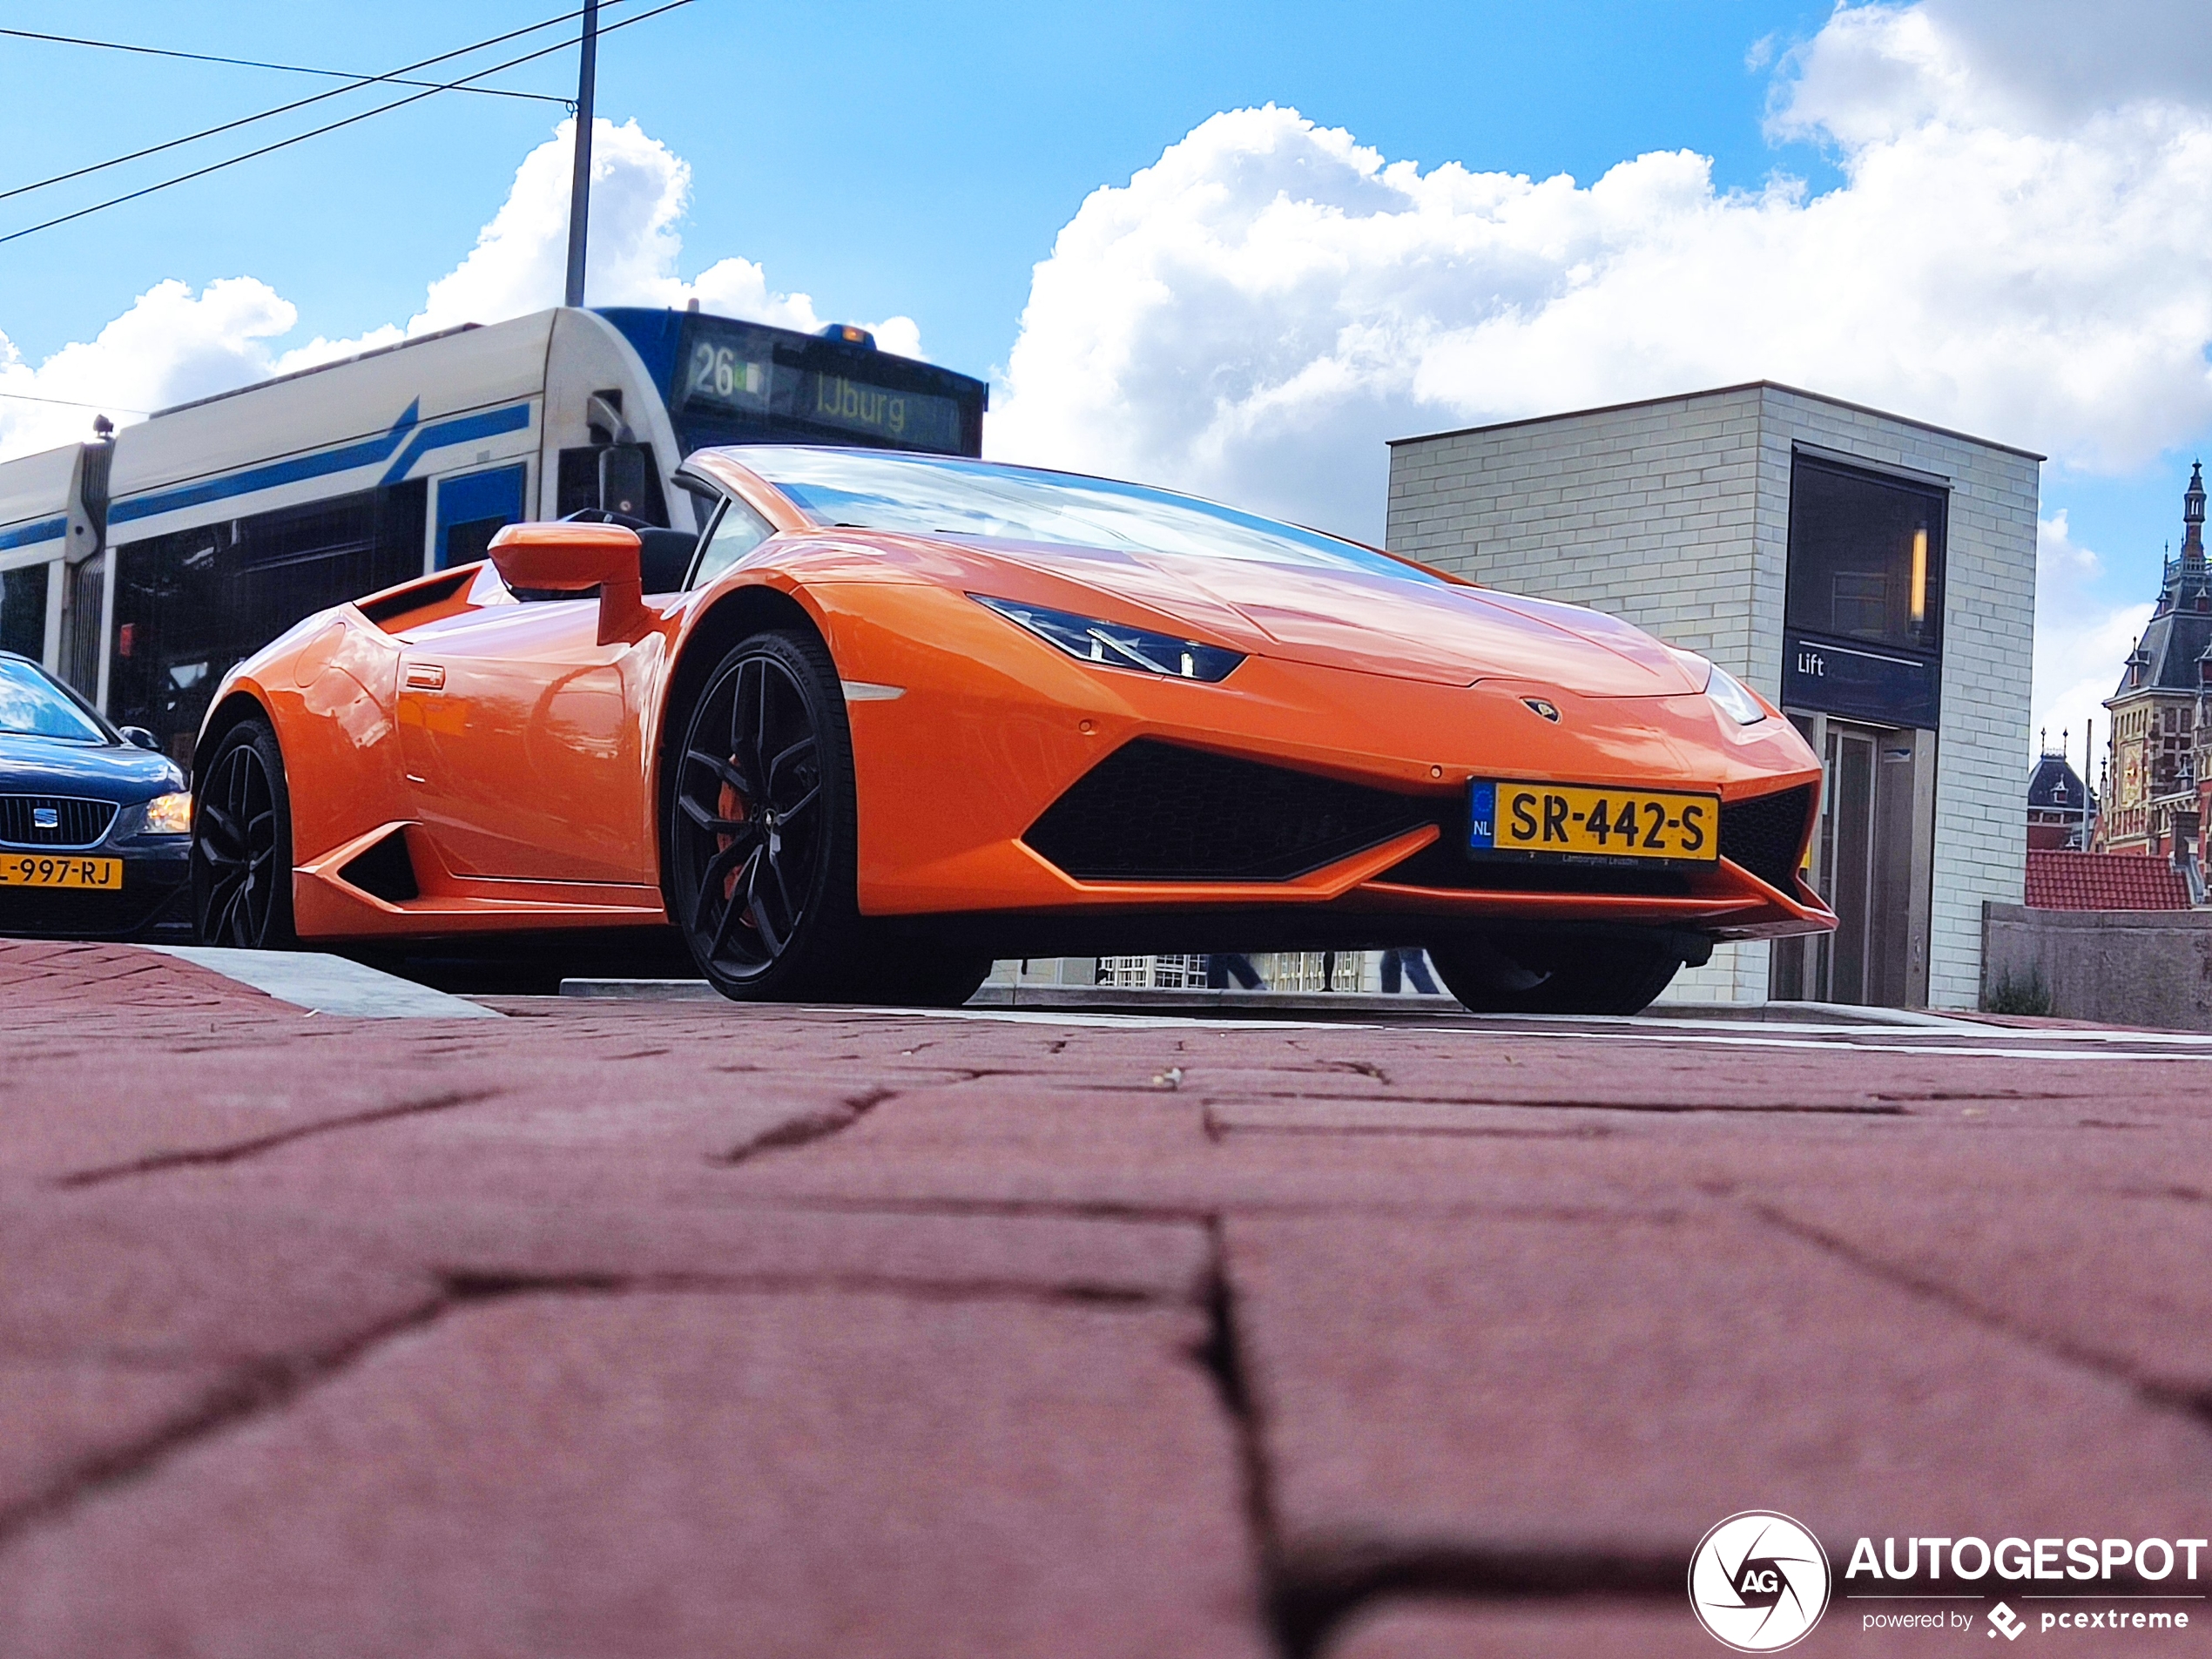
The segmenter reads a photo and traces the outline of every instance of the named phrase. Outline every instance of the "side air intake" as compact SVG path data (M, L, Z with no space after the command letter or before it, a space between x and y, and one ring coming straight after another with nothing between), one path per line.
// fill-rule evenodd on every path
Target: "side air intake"
M1436 819L1436 806L1420 799L1142 738L1113 752L1076 782L1037 819L1022 839L1033 849L1073 878L1089 880L1284 880L1296 878Z
M395 829L340 869L340 879L354 887L388 903L404 903L420 897L420 890L402 829Z

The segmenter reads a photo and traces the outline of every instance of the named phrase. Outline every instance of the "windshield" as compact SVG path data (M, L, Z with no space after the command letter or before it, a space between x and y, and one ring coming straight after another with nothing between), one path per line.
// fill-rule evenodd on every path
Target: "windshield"
M61 689L26 662L0 658L0 734L35 736L104 744L108 738L100 726Z
M747 447L737 457L821 523L927 535L968 536L1158 553L1359 573L1411 581L1438 582L1440 578L1355 544L1174 492L1091 477L979 462L811 448Z

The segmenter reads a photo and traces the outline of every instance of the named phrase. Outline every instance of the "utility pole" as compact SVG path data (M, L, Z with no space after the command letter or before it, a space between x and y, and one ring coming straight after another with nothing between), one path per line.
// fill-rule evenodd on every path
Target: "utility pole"
M598 0L583 0L578 90L574 121L574 167L569 226L564 305L580 308L584 303L586 248L595 85Z

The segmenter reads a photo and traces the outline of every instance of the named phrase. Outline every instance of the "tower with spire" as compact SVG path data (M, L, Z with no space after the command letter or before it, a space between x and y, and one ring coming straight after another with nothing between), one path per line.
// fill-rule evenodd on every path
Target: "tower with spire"
M2183 496L2183 535L2180 554L2165 559L2155 613L2125 663L2120 685L2103 705L2109 711L2110 753L2107 791L2098 827L2100 850L2174 859L2201 858L2200 826L2206 819L2197 779L2212 776L2201 745L2209 736L2207 696L2212 693L2212 571L2208 570L2203 536L2207 496L2200 462L2195 463Z
M2047 731L2040 734L2039 759L2030 771L2027 805L2027 844L2031 850L2045 849L2088 851L2094 843L2097 822L2098 794L2073 767L2070 756L2071 732L2061 732L2059 747L2052 749ZM2084 767L2087 766L2091 750L2090 732L2083 732Z

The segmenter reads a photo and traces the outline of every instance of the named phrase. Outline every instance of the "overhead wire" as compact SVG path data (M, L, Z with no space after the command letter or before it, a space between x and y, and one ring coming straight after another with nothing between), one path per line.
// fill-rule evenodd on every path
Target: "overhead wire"
M378 106L141 188L0 236L1 246L41 232L206 176L422 100L442 91L462 89L469 83L566 49L574 43L563 40L450 82L436 85ZM602 37L694 3L691 0L665 0L665 3L599 30ZM0 192L0 199L20 192ZM515 33L529 33L534 30L523 30Z
M357 91L356 84L334 88L160 143L0 192L0 201L90 175L310 106ZM578 9L395 69L386 78L395 78L579 18L583 10ZM431 84L430 91L452 90L512 65L509 64L468 77L457 82ZM569 44L565 40L545 51L558 51Z
M434 83L407 79L403 71L375 75L265 61L9 28L0 28L0 37L112 51L125 53L347 80L358 85L381 83L425 87ZM476 95L569 105L574 101L560 96L507 88L470 87L459 88Z
M152 412L146 410L124 408L106 403L94 403L0 390L0 399L24 401L77 408L114 412L130 415L145 415Z

